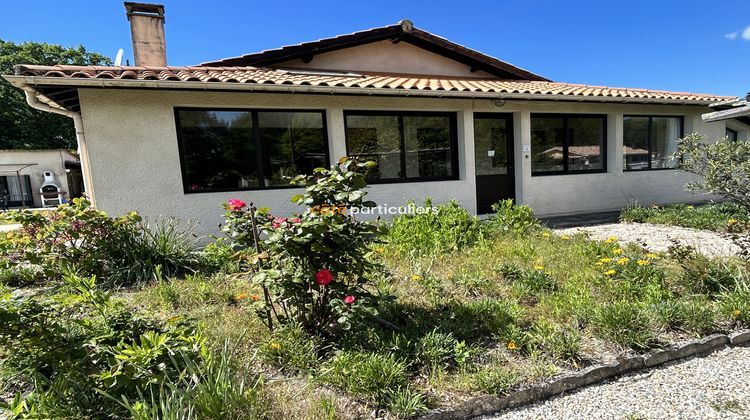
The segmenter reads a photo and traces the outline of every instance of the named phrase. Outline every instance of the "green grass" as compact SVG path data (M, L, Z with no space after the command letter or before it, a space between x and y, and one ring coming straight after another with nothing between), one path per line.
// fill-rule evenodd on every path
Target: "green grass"
M630 222L662 224L679 226L691 228L709 230L721 232L731 230L739 224L750 222L750 217L744 209L734 203L714 203L699 205L676 204L661 206L643 206L636 204L624 209L620 216L620 220Z

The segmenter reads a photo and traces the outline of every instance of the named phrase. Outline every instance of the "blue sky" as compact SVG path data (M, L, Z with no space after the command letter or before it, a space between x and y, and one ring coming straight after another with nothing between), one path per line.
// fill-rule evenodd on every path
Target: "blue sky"
M608 1L438 1L332 1L320 0L250 1L166 0L167 61L172 65L187 65L390 24L407 17L418 27L542 75L555 81L613 86L646 88L734 95L743 95L750 90L750 21L750 0L694 1L630 0L626 2ZM40 0L4 2L0 8L0 39L15 41L39 41L69 45L84 44L88 49L114 57L118 48L124 48L126 58L132 59L129 29L122 1Z

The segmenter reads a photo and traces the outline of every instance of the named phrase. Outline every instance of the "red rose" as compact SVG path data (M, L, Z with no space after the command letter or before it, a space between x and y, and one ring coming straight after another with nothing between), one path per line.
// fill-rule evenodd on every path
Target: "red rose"
M329 284L333 279L333 275L331 271L327 269L322 269L315 274L315 282L319 285L323 286Z
M245 207L246 206L245 202L239 199L231 199L227 201L228 205L228 208L232 211L238 211Z
M283 224L287 222L287 218L283 217L278 217L273 220L272 225L274 228L278 228L282 226Z
M297 217L295 218L290 219L290 222L295 224L300 223L301 223L301 219Z
M345 304L349 305L353 304L356 300L356 297L352 295L348 295L343 299Z

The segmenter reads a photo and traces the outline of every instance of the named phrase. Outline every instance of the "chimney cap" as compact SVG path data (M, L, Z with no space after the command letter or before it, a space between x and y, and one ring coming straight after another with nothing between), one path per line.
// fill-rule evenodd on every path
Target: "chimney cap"
M141 15L159 17L164 18L164 5L158 4L145 3L131 2L124 2L128 19L133 15Z

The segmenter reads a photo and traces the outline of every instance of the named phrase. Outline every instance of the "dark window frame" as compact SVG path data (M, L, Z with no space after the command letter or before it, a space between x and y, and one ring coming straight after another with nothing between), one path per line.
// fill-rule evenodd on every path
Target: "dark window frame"
M739 131L728 127L725 127L725 135L726 137L730 137L729 134L730 132L733 133L733 137L734 137L733 141L735 141L739 140Z
M368 184L385 184L419 182L429 182L459 180L460 176L458 153L457 112L448 112L384 110L344 110L343 114L344 122L344 133L346 150L347 156L351 156L350 151L347 116L394 116L398 118L400 137L401 165L401 171L405 177L368 180ZM449 121L452 175L444 177L406 177L406 157L403 116L416 117L422 116L427 117L448 117Z
M567 113L531 113L529 121L530 133L534 130L531 126L531 120L534 118L563 118L563 128L565 132L565 137L563 140L563 171L554 171L534 172L533 167L533 160L531 166L531 177L544 176L571 175L586 174L594 174L607 173L608 114L589 114ZM603 120L603 141L601 153L602 168L594 170L569 170L569 137L570 133L569 128L569 118L595 118Z
M623 145L622 154L623 160L625 155L624 150L625 146L624 139L624 120L629 117L640 118L649 118L647 134L648 150L648 167L640 169L628 169L623 165L623 172L659 171L669 171L678 169L677 167L673 168L653 168L651 154L652 156L652 124L653 118L678 118L680 122L680 132L678 140L684 137L685 124L684 123L684 115L653 115L631 114L625 114L623 117Z
M260 135L260 128L258 124L258 112L289 112L320 113L322 118L322 130L324 134L326 167L330 166L330 146L327 122L327 117L325 109L311 109L261 108L200 107L174 107L175 126L183 189L183 194L196 194L217 193L241 191L254 191L302 188L293 185L262 186L243 188L220 188L198 191L191 190L187 182L188 174L179 116L179 111L250 112L253 126L252 135L256 152L255 161L259 181L264 180L263 151Z

